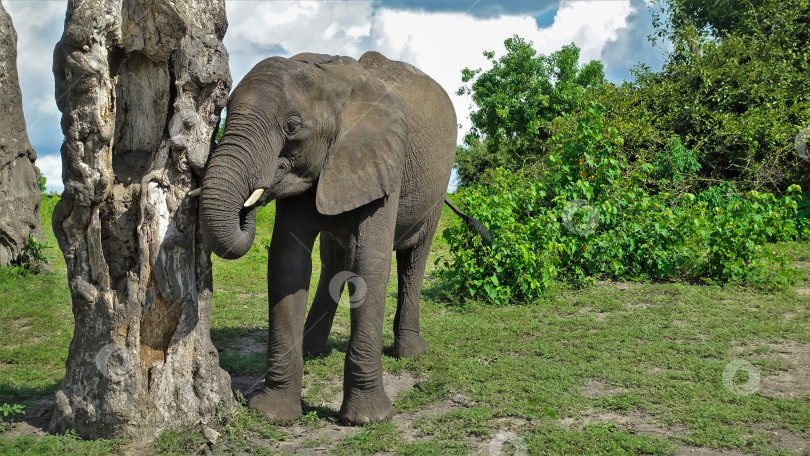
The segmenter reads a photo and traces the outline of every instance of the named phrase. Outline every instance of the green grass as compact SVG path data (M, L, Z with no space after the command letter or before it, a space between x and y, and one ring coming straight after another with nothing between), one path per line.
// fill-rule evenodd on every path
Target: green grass
M52 265L54 272L40 275L19 275L0 271L0 335L0 403L8 402L27 403L34 399L55 391L64 375L67 349L73 334L70 291L67 285L65 264L51 228L51 216L58 197L43 196L41 206L43 223L44 239L50 247L48 254L54 258Z
M221 434L212 446L199 425L166 432L146 451L155 454L185 454L200 450L221 454L277 454L280 442L295 442L301 448L326 448L337 454L393 453L402 455L486 453L492 442L505 439L503 455L519 443L531 454L672 454L676 446L687 445L768 455L788 454L763 427L788 430L810 441L810 394L774 398L760 391L748 396L737 395L723 384L723 370L733 359L751 361L765 379L789 368L773 355L778 344L810 345L810 298L794 291L766 292L739 286L699 286L679 283L605 284L581 290L559 289L531 306L499 307L454 302L441 282L431 275L426 278L422 310L423 332L433 349L414 361L383 357L385 372L423 376L426 380L395 398L396 414L416 417L407 424L388 423L322 435L336 424L335 411L322 405L339 393L348 328L348 306L340 306L326 355L305 360L305 417L298 422L303 436L265 422L259 415L244 409L221 413L211 427ZM59 257L50 275L0 278L0 329L0 403L27 405L55 390L61 380L73 325L63 263ZM259 229L253 250L239 261L214 260L214 297L211 338L220 350L221 365L234 376L260 375L264 368L264 354L239 352L244 344L262 344L266 336L266 244L270 239L273 207L260 210ZM0 430L0 454L76 453L123 454L129 448L119 441L84 442L76 437L6 437ZM779 244L799 262L798 288L810 288L810 243ZM384 337L386 350L393 345L392 330L396 283L390 282ZM637 432L616 417L635 417L668 433ZM447 251L447 244L437 235L429 264ZM311 294L320 275L316 243ZM456 222L450 213L443 215L442 226ZM738 386L748 379L740 371L734 379ZM45 240L56 244L48 229ZM597 395L586 392L596 384Z

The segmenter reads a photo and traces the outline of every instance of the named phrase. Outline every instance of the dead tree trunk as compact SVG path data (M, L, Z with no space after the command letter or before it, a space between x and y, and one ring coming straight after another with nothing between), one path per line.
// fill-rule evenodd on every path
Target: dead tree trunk
M228 374L219 367L218 356L209 336L212 287L210 252L199 234L197 200L187 196L189 189L198 187L231 83L227 53L221 42L227 27L223 0L69 0L64 33L54 53L57 104L61 112L65 138L62 149L64 192L53 218L54 230L66 260L76 329L69 350L65 380L56 395L56 408L51 424L52 433L75 429L85 438L121 437L148 441L161 431L184 422L208 421L221 403L229 407L234 403Z
M22 106L22 100L17 71L17 38L10 17L0 3L0 266L7 266L14 263L32 267L38 266L31 258L26 258L24 251L29 238L34 236L42 238L42 230L40 214L41 197L39 187L40 171L35 167L36 154L29 141Z

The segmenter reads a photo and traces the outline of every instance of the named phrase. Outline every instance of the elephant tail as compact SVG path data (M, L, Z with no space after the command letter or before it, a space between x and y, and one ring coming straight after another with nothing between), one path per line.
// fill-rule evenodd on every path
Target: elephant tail
M478 233L485 241L489 242L491 239L491 234L484 226L480 221L460 211L449 199L450 198L445 197L444 202L450 209L463 219L470 229Z

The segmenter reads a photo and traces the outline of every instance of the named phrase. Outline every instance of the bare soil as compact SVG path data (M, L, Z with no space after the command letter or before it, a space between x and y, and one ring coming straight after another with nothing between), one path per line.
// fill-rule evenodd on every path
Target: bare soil
M267 341L262 341L250 336L242 336L228 343L228 347L224 348L223 352L231 354L245 355L249 355L257 353L264 353L267 348Z
M608 382L601 380L595 380L581 386L580 391L583 396L593 399L597 399L612 395L620 394L629 391L625 388L617 387L612 387Z
M55 404L54 395L51 394L40 399L26 407L24 416L22 420L13 424L9 430L2 434L5 438L14 439L24 436L42 436L46 435Z
M758 359L776 363L780 366L777 371L762 375L755 394L793 399L810 393L810 344L787 343L737 347L729 353L729 358L749 360L756 365ZM360 429L319 420L313 426L300 423L284 428L287 438L280 442L256 441L256 445L264 446L274 451L292 454L331 454L344 439L357 433ZM591 423L602 422L614 423L618 428L633 434L644 434L657 436L676 442L683 441L688 432L683 426L663 424L654 416L639 410L622 413L594 409L586 411L577 417L566 417L559 420L560 425L567 429L583 429ZM393 419L406 441L415 442L429 437L421 432L414 424L424 418L438 416L476 405L466 397L456 394L445 400L417 412L396 414ZM52 394L26 407L25 417L3 433L3 437L11 439L27 435L42 436L46 434L54 403ZM785 449L795 454L810 453L810 433L804 435L787 429L773 428L764 422L753 427L753 432L761 433L774 449ZM531 420L508 417L498 419L499 435L488 441L469 436L466 442L475 454L487 454L498 441L529 433L534 425ZM395 403L398 395L413 388L426 379L407 373L384 375L385 390ZM581 395L595 399L627 392L626 388L614 386L602 379L595 379L580 386ZM679 456L743 456L747 454L737 451L723 451L677 444L674 455ZM232 378L232 387L246 397L250 396L262 386L261 375ZM315 407L331 409L336 414L342 400L341 386L337 378L326 390L334 393L331 398L320 404L308 404ZM251 337L243 337L228 350L245 354L263 350L262 344Z
M810 394L810 344L787 343L789 344L766 344L755 346L737 347L730 352L731 358L749 359L754 363L758 360L765 360L778 363L782 368L776 373L761 376L757 392L766 396L792 399L802 395ZM757 354L763 351L767 354Z

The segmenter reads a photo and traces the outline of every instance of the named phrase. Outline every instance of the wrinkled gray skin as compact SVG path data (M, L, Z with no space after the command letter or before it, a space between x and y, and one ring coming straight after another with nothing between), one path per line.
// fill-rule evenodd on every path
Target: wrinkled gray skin
M257 64L234 90L229 101L224 136L210 158L202 185L200 216L207 243L219 257L234 259L249 251L255 234L255 207L242 208L254 189L266 189L257 206L277 199L275 222L268 263L269 333L265 387L248 404L272 421L285 422L301 417L302 352L323 353L337 304L329 290L333 277L345 270L360 277L351 281L351 334L345 359L343 401L339 417L348 424L367 424L391 419L393 407L383 388L381 355L384 307L393 249L397 254L398 300L394 327L396 356L411 357L429 349L419 332L419 301L428 251L440 216L456 148L457 121L450 99L438 84L416 68L370 51L357 60L316 54L302 54L288 59L271 57ZM313 242L321 232L321 278L309 316L305 319Z

